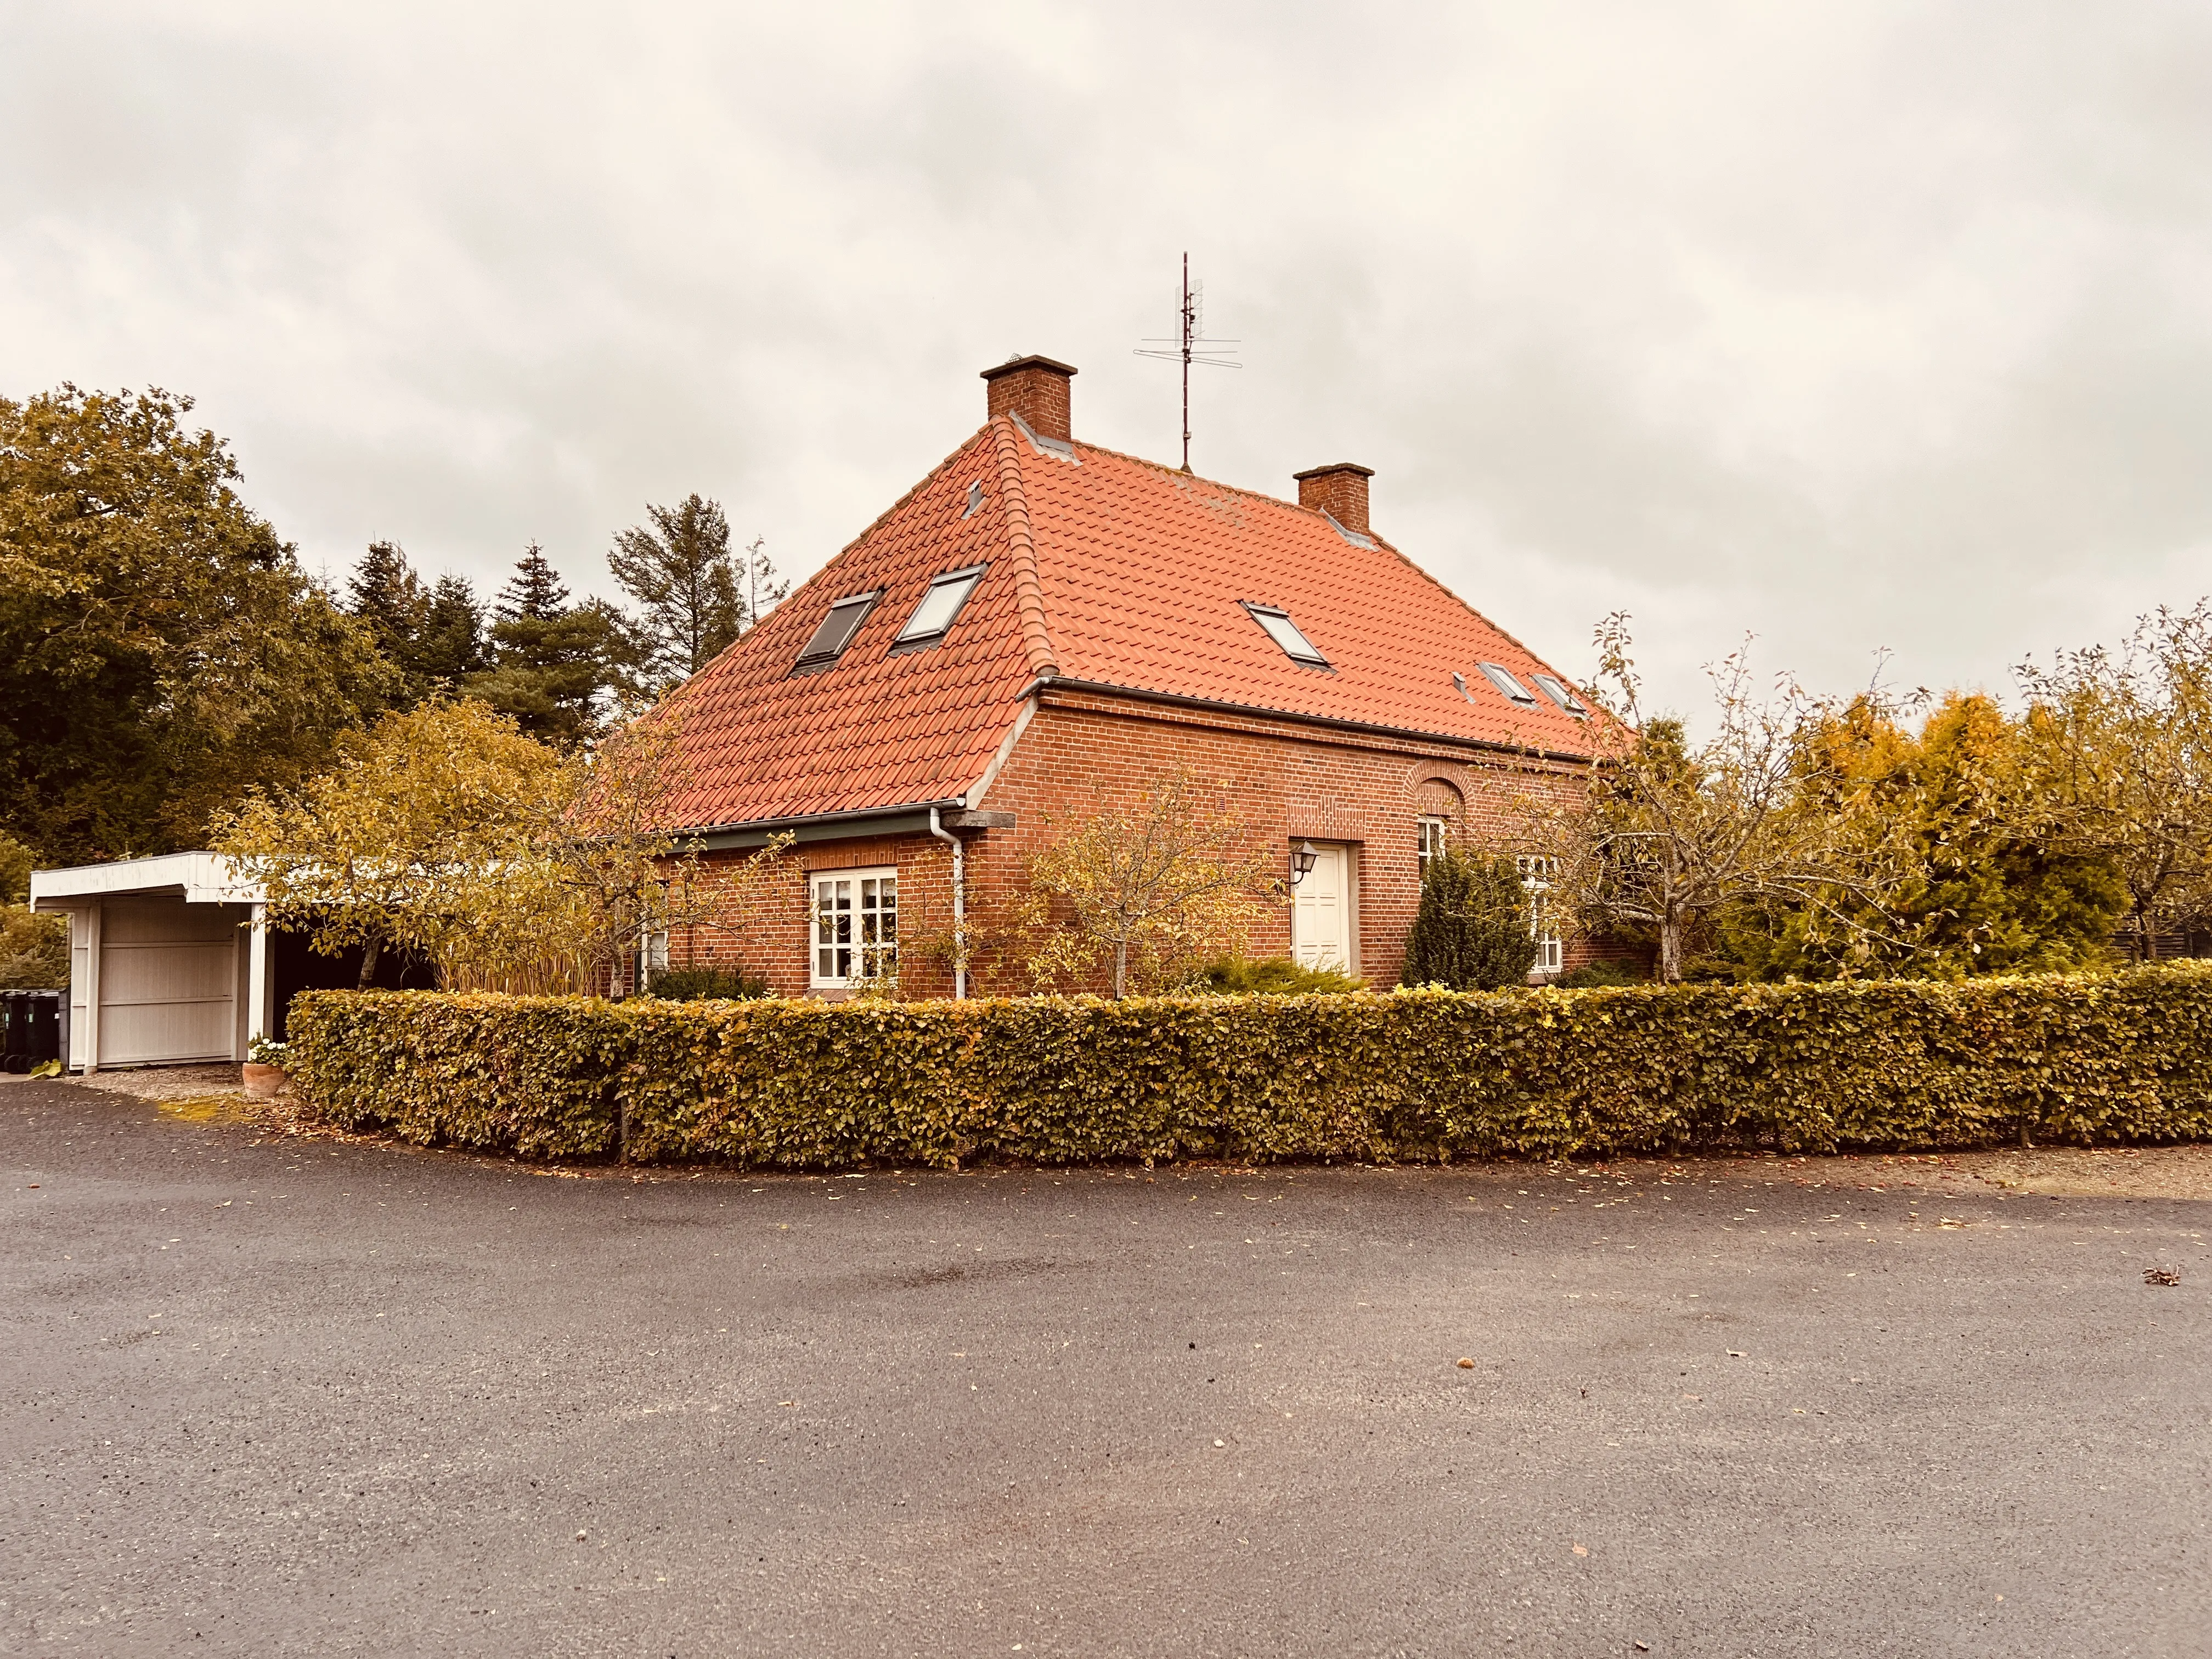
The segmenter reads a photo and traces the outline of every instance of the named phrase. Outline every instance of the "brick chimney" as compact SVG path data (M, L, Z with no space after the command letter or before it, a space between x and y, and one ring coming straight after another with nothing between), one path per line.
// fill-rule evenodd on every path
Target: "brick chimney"
M1070 382L1078 371L1071 366L1037 355L1016 357L981 373L988 386L988 418L1010 414L1018 416L1039 436L1072 442Z
M1370 481L1374 470L1347 461L1296 473L1300 506L1329 514L1344 529L1359 535L1370 535Z

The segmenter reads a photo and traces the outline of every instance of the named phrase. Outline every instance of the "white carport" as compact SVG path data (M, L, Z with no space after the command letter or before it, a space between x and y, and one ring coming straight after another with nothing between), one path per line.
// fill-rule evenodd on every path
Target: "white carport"
M228 861L208 852L186 853L33 872L31 908L67 915L70 923L71 961L67 1066L87 1073L107 1067L245 1059L251 1042L270 1030L270 942L258 887L239 879Z

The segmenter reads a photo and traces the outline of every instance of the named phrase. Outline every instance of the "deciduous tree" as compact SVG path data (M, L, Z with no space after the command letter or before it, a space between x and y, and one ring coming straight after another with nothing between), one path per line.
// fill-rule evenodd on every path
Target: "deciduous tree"
M1177 771L1157 780L1136 811L1109 811L1084 820L1030 860L1030 881L1043 937L1030 956L1030 971L1040 982L1090 975L1102 961L1110 962L1113 995L1123 996L1133 980L1147 989L1170 988L1200 972L1208 957L1242 954L1251 923L1279 901L1279 884L1267 854L1255 848L1253 834L1219 804L1206 800L1188 772Z
M621 983L623 966L647 935L679 927L737 931L750 884L766 878L790 841L783 836L749 861L704 882L698 863L665 828L664 799L676 785L674 721L659 720L565 757L480 702L440 700L382 719L372 732L347 739L339 764L289 796L258 795L224 823L215 846L263 884L273 923L306 933L316 949L330 954L364 946L363 985L380 950L399 947L433 963L445 988L532 993L607 991Z
M2156 959L2163 936L2212 918L2212 599L2184 611L2164 608L2141 618L2118 651L2096 647L2060 653L2048 669L2027 662L2017 671L2029 695L2025 766L2037 840L2058 851L2110 859L2126 890L2125 933L2136 959Z
M1895 829L1868 813L1863 795L1840 794L1819 812L1801 811L1800 735L1833 712L1787 682L1768 697L1756 696L1742 651L1713 666L1717 729L1709 740L1692 745L1680 720L1644 711L1626 615L1615 613L1597 629L1600 663L1594 732L1599 758L1579 795L1569 800L1532 788L1520 799L1524 836L1534 851L1552 860L1553 900L1559 914L1577 917L1587 930L1651 937L1662 980L1680 981L1692 947L1729 912L1761 901L1807 906L1838 928L1854 929L1898 881L1900 862Z
M367 628L344 613L300 570L291 548L240 498L238 466L222 439L187 424L192 401L163 392L106 393L66 386L20 403L0 398L0 823L57 863L155 853L200 843L209 816L252 785L294 785L328 761L335 738L390 702L399 688Z

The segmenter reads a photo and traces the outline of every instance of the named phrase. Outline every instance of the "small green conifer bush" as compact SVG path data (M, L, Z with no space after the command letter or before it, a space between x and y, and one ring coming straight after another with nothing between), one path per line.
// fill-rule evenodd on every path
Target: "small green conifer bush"
M1522 880L1511 858L1486 856L1467 849L1448 848L1430 859L1423 875L1419 909L1408 939L1401 982L1409 986L1434 984L1457 990L1492 990L1523 983L1537 957Z

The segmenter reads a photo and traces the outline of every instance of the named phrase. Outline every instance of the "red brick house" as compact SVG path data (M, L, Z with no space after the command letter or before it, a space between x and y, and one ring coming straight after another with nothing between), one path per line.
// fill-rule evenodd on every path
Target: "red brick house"
M1343 966L1382 987L1396 981L1425 849L1447 833L1505 844L1504 801L1534 776L1565 786L1590 761L1589 720L1567 680L1395 550L1369 523L1370 469L1345 463L1297 473L1295 505L1078 441L1071 422L1071 367L1033 356L987 371L987 422L791 598L678 693L686 781L676 807L710 860L740 858L781 830L798 842L740 939L677 939L675 959L734 961L782 994L835 996L896 957L905 995L954 994L950 968L911 948L924 931L942 936L957 908L975 916L1023 884L1027 860L1060 825L1138 799L1177 768L1270 843L1288 882L1309 843L1313 866L1253 940L1254 951ZM1563 966L1552 942L1539 970Z

